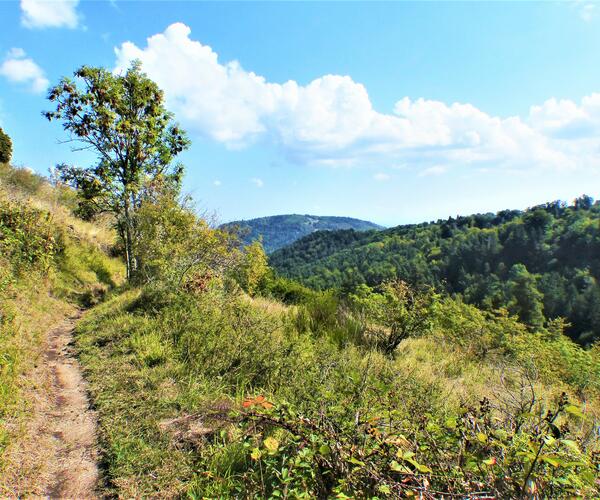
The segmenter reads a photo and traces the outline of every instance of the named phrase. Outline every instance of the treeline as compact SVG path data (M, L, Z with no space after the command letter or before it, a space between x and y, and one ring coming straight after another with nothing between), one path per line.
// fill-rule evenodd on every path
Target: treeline
M566 333L581 344L589 344L600 337L600 204L588 196L581 196L570 205L557 201L533 207L525 211L506 210L493 214L479 214L414 225L406 225L379 232L358 233L353 231L321 232L315 233L273 254L269 261L280 275L297 280L315 289L338 288L348 292L363 284L375 287L390 279L400 278L412 284L430 285L441 291L460 296L467 302L488 310L505 308L533 329L538 329L551 320L563 318L568 322Z

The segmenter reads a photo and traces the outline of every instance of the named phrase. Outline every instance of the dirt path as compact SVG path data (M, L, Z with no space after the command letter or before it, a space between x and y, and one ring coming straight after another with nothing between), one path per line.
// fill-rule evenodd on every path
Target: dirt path
M96 498L95 490L98 477L96 439L96 421L94 413L89 408L86 383L83 378L79 364L74 355L72 345L74 326L82 313L78 313L48 333L47 349L45 355L50 373L50 392L48 400L52 403L44 411L42 417L46 423L43 430L53 438L54 450L50 472L45 494L53 498Z

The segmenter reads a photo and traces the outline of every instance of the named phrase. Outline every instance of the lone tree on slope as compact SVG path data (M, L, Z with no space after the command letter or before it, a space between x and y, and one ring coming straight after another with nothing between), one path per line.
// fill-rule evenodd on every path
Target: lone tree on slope
M97 154L97 162L94 166L80 167L63 164L57 166L59 178L77 189L79 197L79 213L88 218L103 212L112 213L125 253L128 281L133 278L139 266L139 257L136 248L136 214L147 190L157 180L179 186L183 172L183 165L173 163L176 156L190 145L186 135L173 120L173 115L165 109L163 91L142 72L140 62L134 62L124 75L116 75L103 68L83 66L74 73L75 79L63 78L58 85L50 89L48 99L56 105L55 110L42 113L50 120L62 120L64 129L71 135L71 141L81 144L73 150L91 150Z

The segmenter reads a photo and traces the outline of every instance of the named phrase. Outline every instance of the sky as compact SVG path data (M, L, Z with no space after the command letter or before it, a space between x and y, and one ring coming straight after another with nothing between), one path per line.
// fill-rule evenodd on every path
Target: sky
M215 212L221 222L287 213L351 216L390 226L508 208L522 208L557 199L569 201L582 194L600 197L600 3L584 2L239 2L84 0L0 0L0 126L14 139L14 163L45 174L55 163L91 164L92 155L72 151L59 124L45 122L40 113L51 108L45 97L47 88L85 63L123 72L135 58L165 92L167 106L190 135L193 146L180 157L186 167L184 190L195 197L199 211Z

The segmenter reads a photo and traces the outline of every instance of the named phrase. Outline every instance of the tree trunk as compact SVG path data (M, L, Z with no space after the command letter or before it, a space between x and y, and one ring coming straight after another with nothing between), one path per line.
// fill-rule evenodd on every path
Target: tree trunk
M124 228L123 235L126 257L126 263L127 281L131 282L134 276L136 269L136 261L134 251L131 208L128 201L126 200L124 214Z

